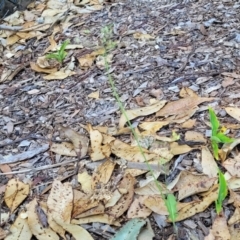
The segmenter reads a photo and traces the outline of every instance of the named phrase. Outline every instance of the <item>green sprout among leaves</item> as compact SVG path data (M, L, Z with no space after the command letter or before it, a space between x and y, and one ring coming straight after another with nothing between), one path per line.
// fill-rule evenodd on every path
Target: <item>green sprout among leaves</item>
M226 197L228 193L228 189L226 180L222 172L219 169L219 175L218 179L219 183L218 196L217 200L215 202L215 206L217 214L219 215L222 210L222 203Z
M60 63L62 64L67 54L66 50L65 52L66 47L70 42L71 41L68 40L64 41L61 45L60 49L55 53L51 53L46 55L46 58L51 59L55 59Z
M231 143L235 140L232 138L230 138L225 135L225 133L224 133L219 130L220 124L216 115L213 109L209 107L209 112L211 128L212 132L211 137L211 143L213 151L213 156L214 154L215 159L219 160L219 154L218 156L219 150L219 144L222 143Z
M112 36L112 27L110 26L105 26L105 27L101 29L101 36L103 47L105 48L105 52L103 56L104 57L105 69L107 73L109 82L115 98L123 115L124 115L127 121L127 123L133 135L141 154L142 155L149 170L154 179L156 185L162 198L164 201L166 207L169 214L169 218L173 223L173 225L175 229L175 231L177 231L175 223L176 222L177 214L177 202L175 196L172 194L166 194L168 195L163 194L162 188L156 178L154 173L149 164L147 160L141 145L140 140L128 117L125 109L121 101L114 82L112 75L109 73L110 67L109 63L107 59L107 52L113 50L117 43L111 40ZM173 139L177 139L180 137L174 131L172 135Z

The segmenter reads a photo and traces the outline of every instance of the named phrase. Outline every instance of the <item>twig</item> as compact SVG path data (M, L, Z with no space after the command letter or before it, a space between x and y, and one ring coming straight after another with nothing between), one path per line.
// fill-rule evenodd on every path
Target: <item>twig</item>
M18 31L23 29L23 27L21 26L11 26L3 25L4 24L0 25L0 30L14 31Z
M53 168L66 165L70 163L72 163L78 161L79 161L79 159L75 159L73 160L72 160L60 163L49 165L42 166L38 168L28 169L19 171L15 171L3 173L0 173L0 176L7 175L15 174L19 174L33 172L41 171L46 169ZM85 159L89 156L86 156L80 159L81 160Z

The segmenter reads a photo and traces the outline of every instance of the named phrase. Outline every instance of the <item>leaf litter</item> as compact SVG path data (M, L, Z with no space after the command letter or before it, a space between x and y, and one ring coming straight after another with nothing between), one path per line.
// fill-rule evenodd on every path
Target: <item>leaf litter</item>
M196 3L190 1L184 4L139 1L135 2L89 1L67 3L60 1L39 2L30 5L26 11L14 13L1 21L14 31L1 30L0 92L1 102L0 122L1 126L0 147L1 180L0 187L2 192L0 237L6 239L31 239L32 235L39 239L67 239L71 236L77 239L167 239L180 238L181 233L185 239L239 239L239 205L239 156L238 152L239 136L239 94L237 82L239 78L236 52L239 40L234 24L240 11L234 2L210 3L203 0ZM110 24L113 31L116 48L106 54L111 67L108 71L114 78L129 120L137 133L144 158L128 126L128 122L117 106L105 72L103 42L100 29ZM208 105L214 109L222 126L235 141L220 146L218 162L214 159L210 142ZM228 203L224 200L222 213L209 217L218 196L218 167L224 172L229 191ZM65 40L69 40L62 64L45 57L50 53L58 51ZM176 196L176 205L167 209L162 194ZM177 234L172 228L171 220L176 211ZM218 25L214 15L216 8L222 20ZM162 193L160 193L152 174L156 175ZM226 37L234 29L237 34ZM149 173L149 166L154 171ZM185 17L191 16L191 21Z

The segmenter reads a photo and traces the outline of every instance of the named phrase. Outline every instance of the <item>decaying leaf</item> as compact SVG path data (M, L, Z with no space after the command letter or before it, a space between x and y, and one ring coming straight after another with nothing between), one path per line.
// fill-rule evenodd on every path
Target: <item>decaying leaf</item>
M61 143L52 143L51 146L50 150L55 153L60 155L67 156L76 157L77 155L77 153L76 152L73 144L68 142L63 142Z
M170 150L173 155L178 155L183 154L189 152L193 150L194 149L185 144L184 145L180 145L176 142L172 142L171 144L170 142Z
M240 164L240 155L238 155L233 159L231 158L227 159L224 163L223 161L223 165L232 176L236 177L240 177L240 170L239 172Z
M226 107L225 109L228 114L235 119L239 121L240 121L240 108L234 107Z
M5 192L4 199L5 202L8 207L11 211L12 212L19 206L28 195L30 190L30 186L29 185L22 182L18 179L12 179L8 181Z
M155 122L144 122L139 125L139 127L148 132L149 133L156 133L158 131L164 126L168 125L170 123L167 121L159 121Z
M217 199L218 195L218 185L214 185L205 195L201 201L197 201L191 202L187 205L179 210L178 213L176 221L180 221L190 217L200 212L202 212L211 204Z
M127 116L129 121L137 117L142 116L146 116L154 113L160 110L166 103L166 102L164 99L163 101L159 101L151 105L146 107L129 110L128 110L125 112ZM120 129L124 127L124 126L127 121L125 114L122 114L119 121L119 127Z
M193 96L195 97L187 97L167 104L160 110L156 113L156 116L161 116L166 117L172 115L182 115L184 111L185 112L189 111L189 109L192 109L196 107L200 104L207 101L211 101L215 99L213 98L204 98Z
M89 139L85 136L81 134L80 134L68 127L64 127L60 126L59 128L60 134L61 137L65 137L69 139L72 143L77 154L80 158L84 157L87 154L89 142Z
M127 213L127 217L130 218L145 218L149 216L152 212L151 210L144 205L144 200L148 197L146 196L140 196L136 197L130 206Z
M50 228L44 228L41 224L39 220L38 216L35 210L37 205L37 201L38 200L34 199L28 204L27 209L27 213L28 217L27 219L29 227L33 235L39 240L44 240L48 239L55 240L59 240L59 238L57 234Z
M71 214L73 206L73 193L71 184L67 182L67 183L62 184L59 180L54 180L51 191L48 197L47 204L49 212L52 216L53 216L54 220L59 219L65 222L66 223L70 223L71 218Z
M81 214L80 214L76 217L81 218L83 218L91 216L100 214L104 214L105 209L106 205L105 204L105 208L104 205L101 203L100 203L95 207L90 209Z
M92 190L92 176L89 175L87 171L83 171L82 173L78 173L78 182L81 184L82 190L84 193L88 193L92 192L93 188Z
M197 142L202 143L206 143L206 139L204 137L202 133L194 131L187 131L185 134L185 141Z
M13 224L11 225L10 230L11 234L4 238L6 240L30 240L32 237L32 233L29 227L28 223L27 218L23 217L22 215L26 214L24 212L20 212L18 216Z
M110 216L110 218L115 219L116 219L122 215L129 207L133 199L134 194L134 190L135 178L133 177L129 174L126 174L120 183L118 189L126 189L126 194L123 195L119 200L115 206L111 207L107 210L107 212Z
M225 161L228 155L233 149L234 148L240 143L240 138L236 139L233 139L235 140L231 143L225 143L221 149L219 149L219 156L222 161Z
M116 163L108 159L99 166L94 172L92 176L92 180L91 185L92 183L92 189L95 189L96 185L99 183L107 184L110 179L116 164Z

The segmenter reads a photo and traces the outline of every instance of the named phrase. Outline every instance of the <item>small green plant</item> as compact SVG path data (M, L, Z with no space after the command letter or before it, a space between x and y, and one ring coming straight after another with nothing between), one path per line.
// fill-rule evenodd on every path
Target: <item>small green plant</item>
M219 215L222 210L222 203L226 197L228 193L228 189L226 180L222 172L219 169L219 174L218 178L219 184L218 193L218 197L216 201L215 202L215 206L217 214Z
M55 53L51 53L46 55L46 58L51 59L55 59L60 63L62 64L67 54L66 50L65 52L66 47L70 42L71 41L68 40L64 41L61 45L60 49Z
M214 154L215 159L219 160L219 144L227 143L231 143L235 140L232 138L230 138L225 135L225 133L220 130L219 131L220 124L216 115L213 109L209 107L209 112L211 128L212 131L211 136L211 143L213 151L213 156Z
M126 119L129 127L130 128L136 142L141 154L142 155L149 170L154 179L155 183L164 202L169 214L169 218L173 223L175 231L177 231L175 223L176 222L177 214L177 202L175 196L171 194L164 195L161 187L155 176L155 175L148 162L145 155L141 145L137 134L130 121L128 117L125 109L121 101L116 89L114 81L111 74L109 72L110 68L109 64L107 60L107 52L115 48L116 44L116 43L111 40L112 34L112 30L111 26L106 26L101 30L102 38L102 42L103 46L106 50L103 56L104 57L104 61L105 69L108 74L108 80L111 86L112 91L122 113ZM172 133L174 138L178 138L179 137L176 133Z

